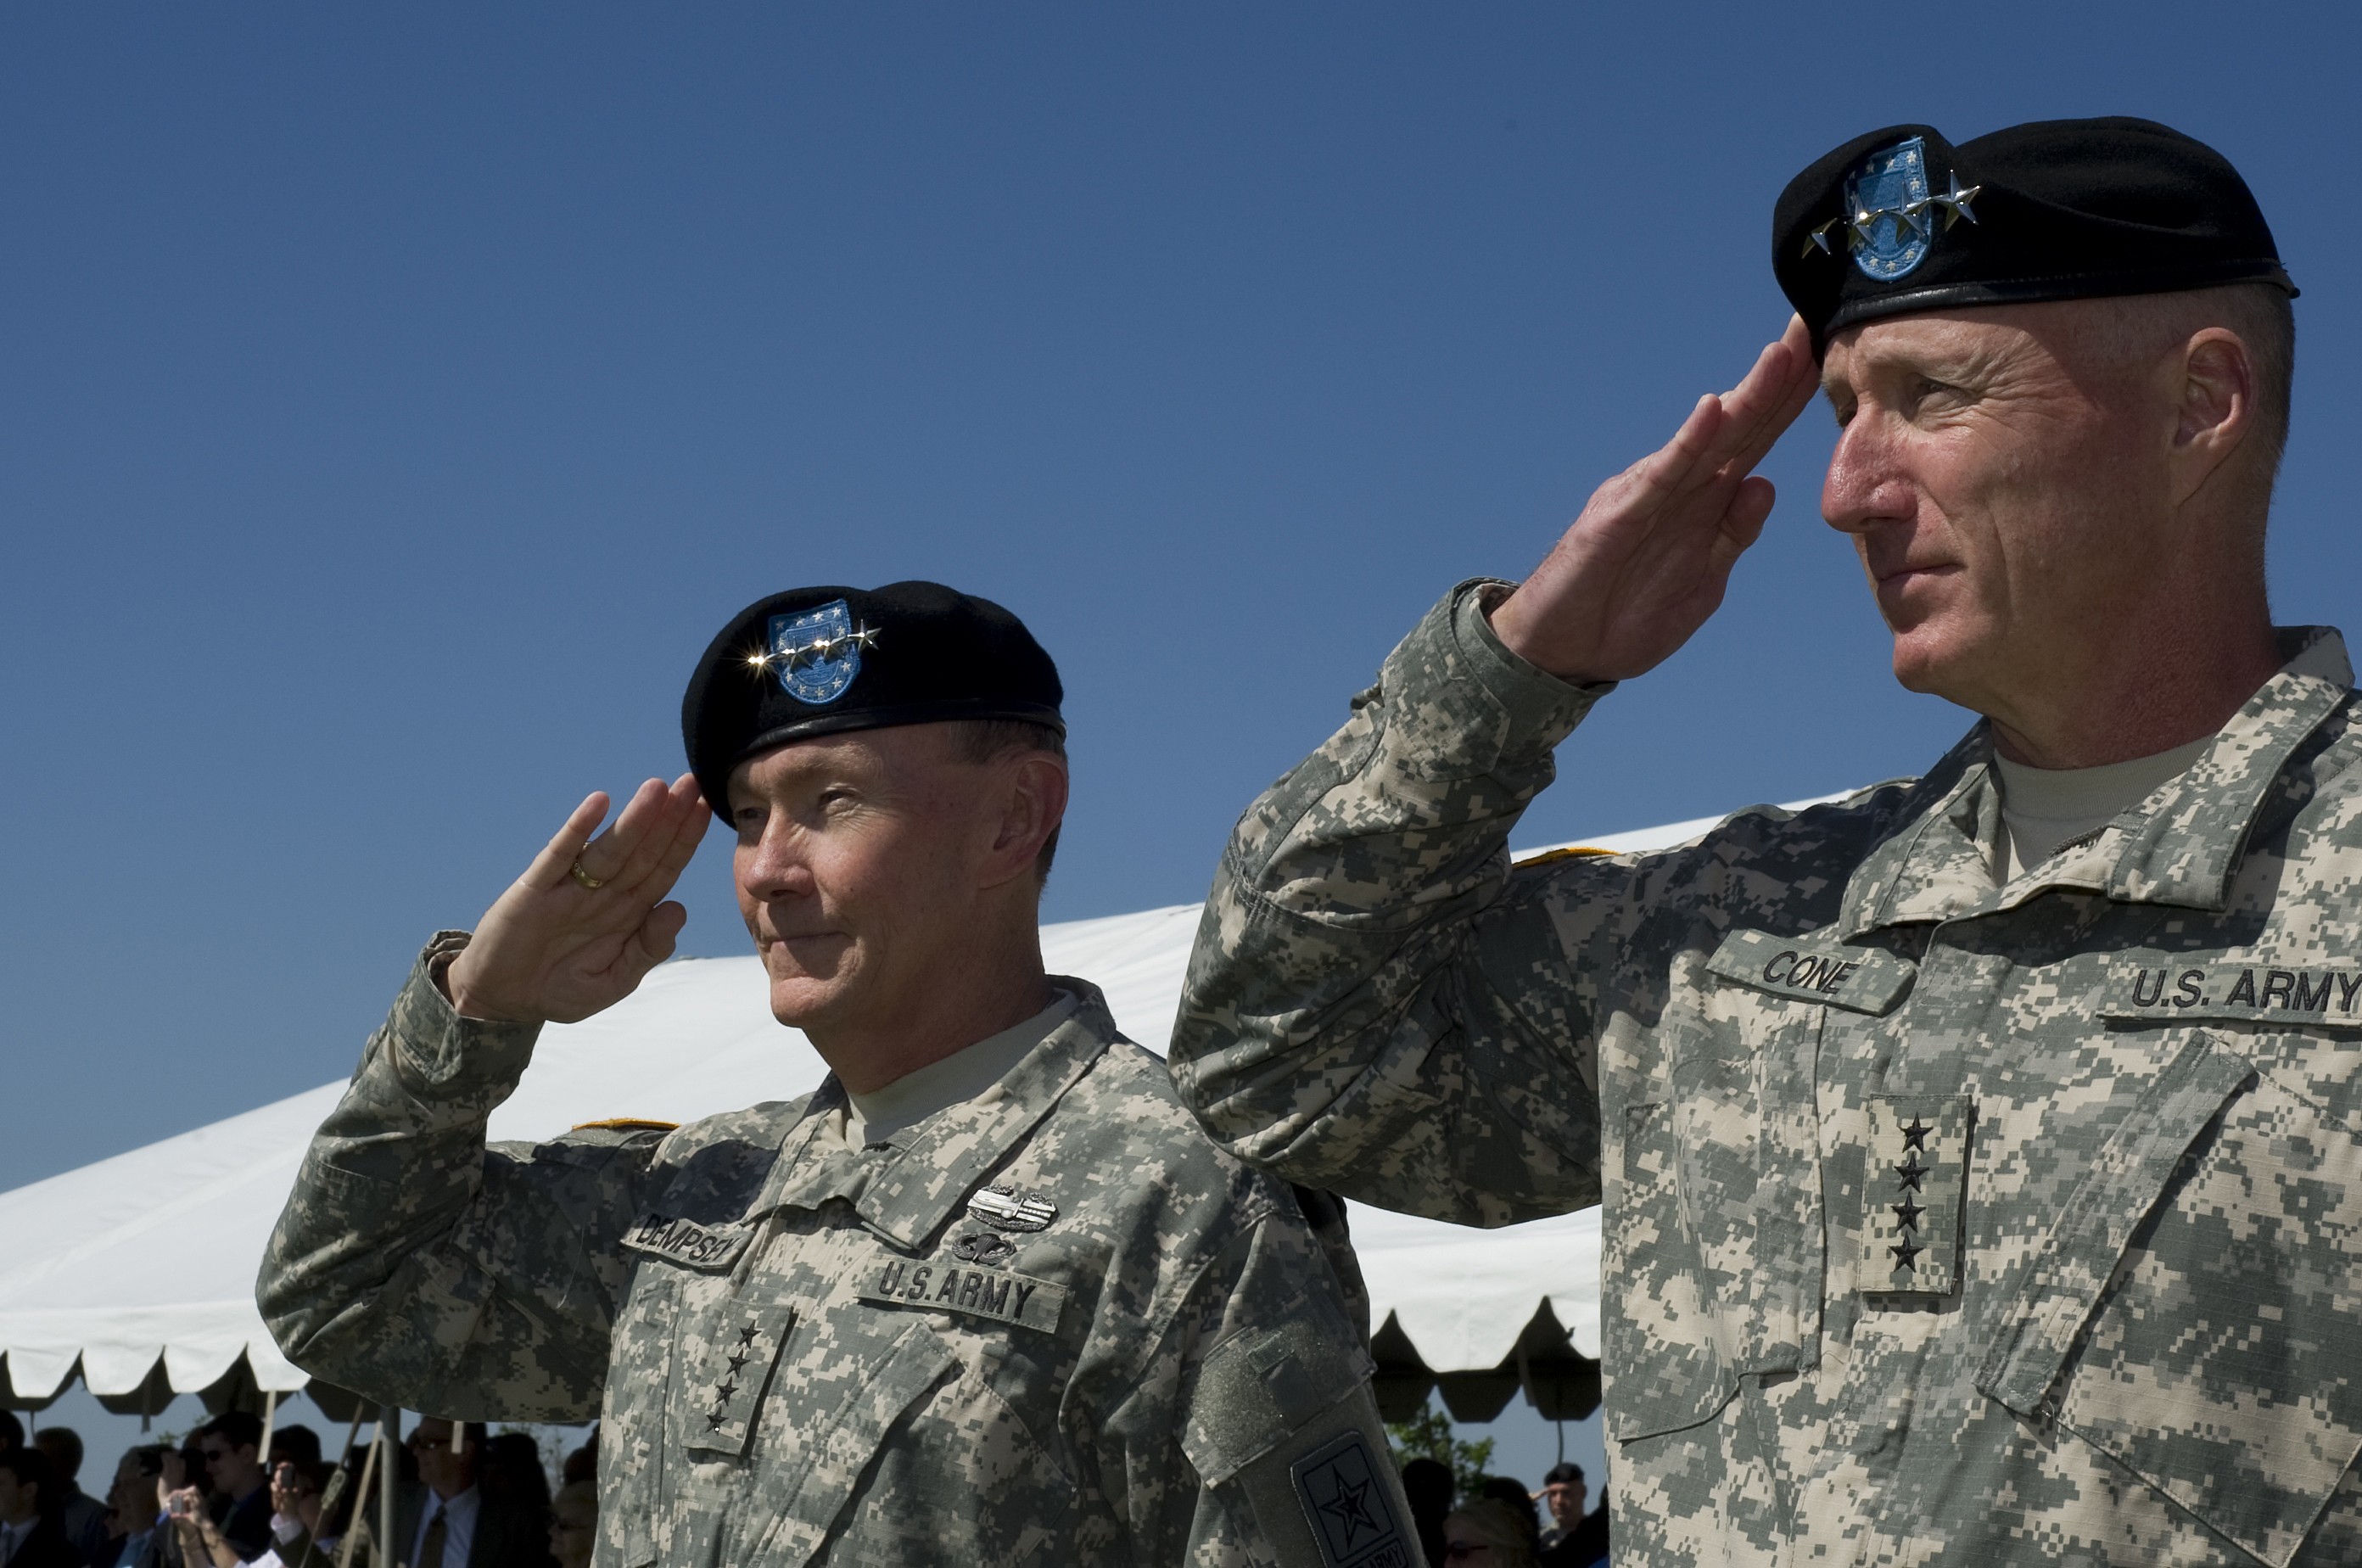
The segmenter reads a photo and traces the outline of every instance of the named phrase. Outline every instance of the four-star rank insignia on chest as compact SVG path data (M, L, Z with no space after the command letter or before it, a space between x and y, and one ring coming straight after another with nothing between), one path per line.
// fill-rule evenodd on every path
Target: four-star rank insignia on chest
M1949 1295L1959 1287L1963 1195L1971 1118L1971 1102L1964 1096L1904 1096L1871 1099L1864 1177L1863 1242L1856 1282L1862 1292L1887 1295Z
M742 1454L775 1362L793 1320L793 1309L784 1304L744 1301L719 1320L705 1345L690 1347L692 1353L684 1361L679 1396L686 1401L686 1446L692 1450L734 1456Z

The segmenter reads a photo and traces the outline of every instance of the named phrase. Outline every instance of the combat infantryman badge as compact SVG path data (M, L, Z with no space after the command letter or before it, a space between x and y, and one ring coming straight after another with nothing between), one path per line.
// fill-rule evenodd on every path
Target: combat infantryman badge
M970 1213L982 1223L1005 1231L1031 1232L1044 1230L1058 1213L1057 1206L1043 1195L1031 1191L1021 1195L1007 1187L986 1187L970 1197L967 1207Z

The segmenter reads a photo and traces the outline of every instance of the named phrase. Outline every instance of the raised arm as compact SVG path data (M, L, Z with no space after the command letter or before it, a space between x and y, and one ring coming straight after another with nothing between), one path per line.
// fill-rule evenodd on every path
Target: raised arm
M257 1300L277 1340L296 1364L370 1398L464 1419L585 1420L597 1413L614 1310L625 1283L618 1242L637 1210L637 1190L658 1140L653 1133L587 1132L535 1147L485 1144L487 1118L517 1085L543 1021L581 1018L623 998L670 951L684 914L664 898L694 851L705 817L691 780L645 785L609 832L593 840L608 801L592 795L486 916L475 939L447 932L424 953L384 1026L371 1038L351 1087L316 1135L265 1254Z
M1524 808L1553 777L1551 752L1611 682L1646 671L1679 647L1719 604L1730 569L1769 516L1772 486L1749 471L1812 394L1812 359L1795 326L1728 395L1703 399L1668 446L1603 486L1526 584L1464 583L1397 646L1345 727L1250 808L1232 835L1203 918L1170 1054L1177 1087L1218 1143L1305 1184L1465 1223L1496 1224L1578 1207L1598 1198L1597 1032L1611 1008L1644 990L1664 960L1650 944L1681 923L1649 921L1652 910L1706 890L1684 886L1678 867L1596 859L1511 874L1506 840Z

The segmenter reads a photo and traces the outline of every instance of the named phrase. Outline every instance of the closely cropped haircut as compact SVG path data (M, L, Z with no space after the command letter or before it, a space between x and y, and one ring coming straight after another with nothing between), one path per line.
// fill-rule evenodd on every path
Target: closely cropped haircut
M62 1479L72 1481L78 1475L84 1459L84 1444L73 1429L63 1427L42 1428L33 1435L32 1444L47 1455Z
M251 1447L259 1451L262 1435L262 1420L250 1411L230 1410L214 1418L196 1430L195 1438L218 1437L226 1441L233 1450Z
M48 1486L53 1476L53 1467L47 1456L32 1447L20 1447L0 1452L0 1470L10 1471L20 1486L32 1485L43 1487L39 1506L45 1513L52 1508L52 1500L48 1494Z
M1063 765L1067 760L1063 734L1054 726L1022 720L988 719L953 721L955 756L971 765L984 765L1015 753L1040 754L1053 756ZM1034 867L1037 883L1047 883L1063 824L1050 833L1038 854Z
M303 1465L315 1465L322 1459L322 1446L318 1434L306 1424L292 1423L275 1429L271 1437L271 1458L275 1461L292 1461Z
M2103 340L2111 355L2127 363L2149 362L2209 326L2222 326L2235 334L2246 347L2255 376L2254 433L2258 442L2259 474L2266 501L2286 445L2290 420L2295 349L2295 320L2289 295L2275 285L2251 283L2158 294L2122 296L2110 300Z
M2211 292L2222 294L2226 326L2239 336L2249 349L2257 377L2257 431L2264 437L2275 473L2285 448L2291 416L2296 335L2294 314L2290 295L2275 286L2249 284Z

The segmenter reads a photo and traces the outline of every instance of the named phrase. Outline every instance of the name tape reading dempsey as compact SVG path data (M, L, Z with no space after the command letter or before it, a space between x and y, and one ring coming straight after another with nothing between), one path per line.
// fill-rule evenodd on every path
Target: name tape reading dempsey
M704 1271L716 1271L729 1267L751 1241L754 1228L745 1225L711 1227L688 1220L650 1213L623 1237L624 1246Z

